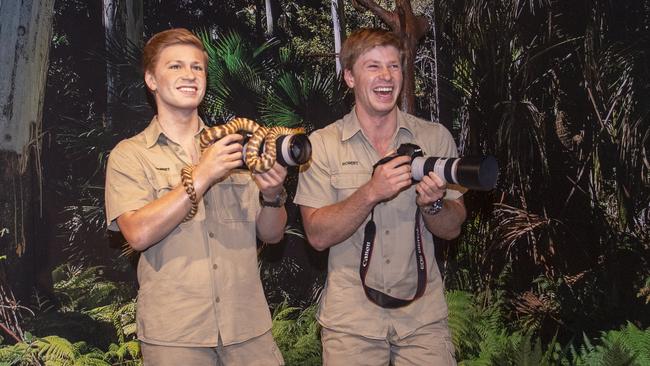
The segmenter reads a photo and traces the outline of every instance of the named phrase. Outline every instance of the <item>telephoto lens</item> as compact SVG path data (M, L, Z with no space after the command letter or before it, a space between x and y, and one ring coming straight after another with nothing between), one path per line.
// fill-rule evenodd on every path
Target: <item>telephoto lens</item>
M276 137L276 161L285 167L296 166L307 163L311 159L312 147L307 135L303 133L295 134L283 135ZM249 133L244 134L243 149L242 154L245 159L247 146L248 142L253 135ZM259 150L263 152L266 147L263 141ZM241 168L247 168L245 163Z
M493 190L496 186L498 171L498 164L495 156L487 155L489 156L448 158L444 157L415 157L411 163L413 179L419 181L430 172L433 172L446 182L456 184L473 190L486 191Z
M311 144L307 135L300 133L302 134L281 135L276 140L276 158L277 162L286 167L291 166L296 166L304 164L310 160L312 149Z

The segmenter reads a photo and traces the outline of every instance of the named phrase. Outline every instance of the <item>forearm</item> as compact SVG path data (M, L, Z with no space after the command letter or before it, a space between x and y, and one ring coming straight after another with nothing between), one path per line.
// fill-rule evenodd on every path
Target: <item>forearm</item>
M287 215L285 207L283 206L278 208L272 207L263 207L258 214L256 221L256 227L257 237L261 240L267 243L276 243L282 240L287 221Z
M466 210L463 202L462 197L456 200L443 200L443 209L435 215L430 215L422 214L426 228L433 234L440 238L447 240L453 239L459 236L461 231L461 227L466 218Z
M316 249L321 251L342 242L352 236L359 227L366 219L377 202L377 199L372 196L368 183L360 188L346 199L334 204L316 209L305 207L301 207L303 222L307 237L311 245Z
M124 213L117 218L117 223L122 233L129 244L134 250L142 251L157 243L165 237L184 220L192 206L192 204L182 183L163 196L151 202L137 210ZM203 195L209 186L209 179L197 171L193 176L194 183L193 185L199 201Z

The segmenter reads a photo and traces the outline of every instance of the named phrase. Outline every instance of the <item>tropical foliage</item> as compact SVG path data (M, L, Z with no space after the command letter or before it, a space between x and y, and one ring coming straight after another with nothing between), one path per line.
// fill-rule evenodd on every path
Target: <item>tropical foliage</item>
M460 365L650 365L650 123L647 101L650 93L650 7L647 0L618 2L587 0L576 3L556 0L443 0L412 2L435 23L418 52L416 103L421 116L441 117L457 139L461 155L494 154L500 162L499 186L489 193L468 192L464 198L470 214L459 239L436 248L448 290L449 322ZM103 175L107 156L116 142L141 130L151 118L141 80L139 46L112 41L106 50L96 3L70 0L57 2L44 115L45 139L43 161L47 251L41 254L46 265L34 267L40 283L32 298L13 301L9 283L0 282L4 323L16 339L6 337L0 350L1 364L104 365L138 365L141 361L135 334L135 282L133 265L137 257L121 255L123 237L104 234ZM200 112L208 123L221 123L234 116L245 116L269 125L303 126L310 132L335 120L350 108L350 96L333 67L329 1L281 1L276 38L266 39L262 25L263 6L240 0L209 2L191 0L180 2L144 1L146 35L174 26L186 26L199 33L209 54L209 90ZM260 247L260 271L273 314L273 333L289 365L320 364L319 328L314 318L317 298L324 282L326 258L310 250L301 235L301 223L295 206L289 204L290 226L285 244ZM362 26L381 26L380 20L356 11L346 0L346 31ZM119 71L112 90L105 90L103 74L108 64ZM295 170L287 183L290 193L297 182ZM106 104L106 93L112 93L111 105Z
M506 290L512 311L509 317L532 331L540 331L548 342L555 335L564 340L579 337L582 331L595 332L601 327L615 327L633 319L648 325L647 304L634 298L643 296L650 258L647 213L650 202L650 180L648 158L650 122L647 105L638 102L648 97L650 76L645 67L648 61L648 42L647 3L634 1L615 8L607 1L586 1L582 6L560 1L442 1L437 11L438 24L445 30L441 45L452 66L445 78L454 97L456 112L454 121L463 155L491 153L497 156L501 167L498 189L490 195L470 193L466 200L471 209L471 216L455 251L449 254L447 278L451 286L475 291Z

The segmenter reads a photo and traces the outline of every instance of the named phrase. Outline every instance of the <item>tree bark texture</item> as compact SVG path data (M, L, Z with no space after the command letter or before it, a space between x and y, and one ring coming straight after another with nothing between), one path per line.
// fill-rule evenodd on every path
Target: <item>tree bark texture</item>
M344 5L343 0L331 0L331 6L332 22L334 41L335 54L336 70L337 75L341 75L342 69L340 58L340 54L342 45L345 39L345 28Z
M49 55L49 48L52 36L52 21L54 0L25 0L23 1L0 1L0 43L3 47L0 56L0 149L23 155L29 144L33 142L34 136L30 136L30 131L40 132L43 102Z
M130 43L139 48L142 48L143 44L144 25L143 10L143 0L126 0L124 8L125 32L126 40Z
M102 11L102 20L104 28L106 54L111 55L116 47L124 48L129 47L142 48L144 28L143 21L143 0L103 0ZM106 62L106 112L104 120L105 127L110 129L113 125L112 121L114 116L115 103L120 103L115 93L120 93L118 86L120 83L119 77L126 74L120 71L120 66L112 62ZM130 95L128 99L144 103L144 99L140 93L135 95Z
M267 27L266 32L266 37L269 39L275 36L276 28L277 23L280 12L280 6L276 0L265 0L266 24Z
M415 69L414 65L418 42L423 38L429 28L429 23L427 18L420 15L416 16L413 12L410 0L395 0L395 10L390 11L386 9L373 0L353 0L353 6L361 11L369 10L383 21L393 32L397 34L401 41L404 54L403 65L404 79L402 92L400 100L401 109L412 114L415 110L415 78L414 73Z
M42 114L51 39L54 0L0 1L0 44L4 45L0 56L0 231L4 232L0 237L0 252L7 257L2 263L0 273L12 286L19 300L30 295L34 283L37 225L39 218L41 168L40 159Z

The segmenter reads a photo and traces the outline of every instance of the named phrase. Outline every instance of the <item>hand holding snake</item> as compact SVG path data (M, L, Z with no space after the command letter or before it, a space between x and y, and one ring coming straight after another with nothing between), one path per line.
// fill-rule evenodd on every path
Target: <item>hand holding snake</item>
M259 125L252 120L244 118L234 118L226 124L205 129L200 136L201 153L209 154L214 153L218 155L216 160L224 162L219 167L218 178L224 175L230 170L242 165L241 153L242 149L241 140L241 135L236 134L241 131L254 134L247 143L245 161L250 171L258 174L268 172L276 162L276 139L280 136L284 135L304 133L304 129L300 128L274 127L269 128ZM184 221L190 220L195 214L198 208L198 199L194 190L192 173L193 167L187 166L181 170L182 183L192 203L192 207ZM258 154L263 142L265 146L264 153ZM218 149L207 149L214 144L219 144Z

